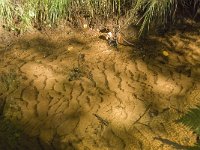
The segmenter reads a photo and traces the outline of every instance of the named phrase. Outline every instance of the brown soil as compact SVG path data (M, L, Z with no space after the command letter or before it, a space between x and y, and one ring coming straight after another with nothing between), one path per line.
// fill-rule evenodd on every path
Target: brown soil
M0 53L0 114L1 118L0 125L0 149L5 150L13 150L17 149L24 150L123 150L166 150L183 149L195 143L197 138L190 130L182 125L174 122L189 109L200 102L200 44L198 27L193 27L194 31L174 31L163 37L152 37L139 43L135 47L121 46L117 49L109 46L106 41L99 39L99 33L91 30L83 31L79 31L68 28L59 29L42 33L36 32L28 32L20 38L13 39L7 34L1 34ZM164 56L163 51L167 51L170 55Z

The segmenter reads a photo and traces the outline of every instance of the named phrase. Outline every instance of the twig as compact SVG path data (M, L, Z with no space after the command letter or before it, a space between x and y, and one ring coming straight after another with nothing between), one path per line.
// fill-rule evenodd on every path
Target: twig
M98 115L97 114L93 114L100 122L101 123L105 125L106 126L108 126L109 122L106 120L105 120Z

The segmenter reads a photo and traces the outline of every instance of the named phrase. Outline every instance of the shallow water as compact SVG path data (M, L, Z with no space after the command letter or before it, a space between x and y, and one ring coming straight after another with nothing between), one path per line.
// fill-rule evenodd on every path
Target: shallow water
M27 34L16 40L5 50L6 46L2 46L0 53L0 99L2 102L2 114L3 118L0 127L0 139L5 139L0 142L2 149L27 149L40 150L44 149L49 150L53 149L64 150L124 150L166 150L177 149L178 146L187 146L195 143L196 137L191 131L182 125L175 123L176 119L192 106L199 103L200 99L200 70L199 66L200 51L198 47L200 43L198 32L190 32L182 33L177 31L164 37L153 37L133 47L123 46L119 46L118 49L111 47L104 41L98 38L99 34L95 31L78 31L68 28L50 32L50 30L42 34L36 32ZM170 56L164 56L162 51L167 51Z

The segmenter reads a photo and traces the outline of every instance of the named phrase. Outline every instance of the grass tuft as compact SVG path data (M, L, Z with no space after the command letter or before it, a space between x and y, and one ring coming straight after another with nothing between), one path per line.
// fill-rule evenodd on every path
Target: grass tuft
M11 0L0 0L0 14L0 20L7 26L14 28L18 28L23 29L34 24L41 25L48 25L57 24L61 20L67 20L71 22L77 22L81 17L89 19L91 21L92 19L107 20L111 18L118 18L127 12L128 10L126 5L128 1L134 1L132 0L76 0L17 0L19 1Z
M200 15L200 0L16 0L0 0L0 21L4 23L5 25L14 29L25 29L30 26L36 25L39 26L48 25L50 26L58 24L63 20L68 21L75 25L79 25L80 19L85 18L90 25L93 20L100 23L106 22L108 20L113 20L115 24L119 24L119 21L122 17L124 20L128 19L125 24L129 22L135 22L135 17L137 20L137 24L141 26L140 35L151 29L149 28L155 27L159 25L164 26L174 23L178 16L190 17L194 19L198 18Z

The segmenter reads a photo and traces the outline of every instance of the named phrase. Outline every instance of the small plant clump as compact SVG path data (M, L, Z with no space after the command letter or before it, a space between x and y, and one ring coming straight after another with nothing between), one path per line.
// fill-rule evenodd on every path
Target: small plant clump
M200 134L200 106L196 106L198 107L191 109L183 116L178 120L178 122L183 124L188 127L193 131L194 131L195 134L196 132L197 138L197 142L195 146L188 148L188 150L199 150L200 148L200 142L199 138Z
M140 32L140 36L143 32L144 33L150 29L151 28L159 28L160 26L163 28L169 28L169 26L177 23L178 21L183 22L184 19L189 18L194 20L198 18L199 17L200 7L200 0L150 0L136 0L135 3L132 13L132 16L137 15L138 17L138 21L137 23L141 25Z

